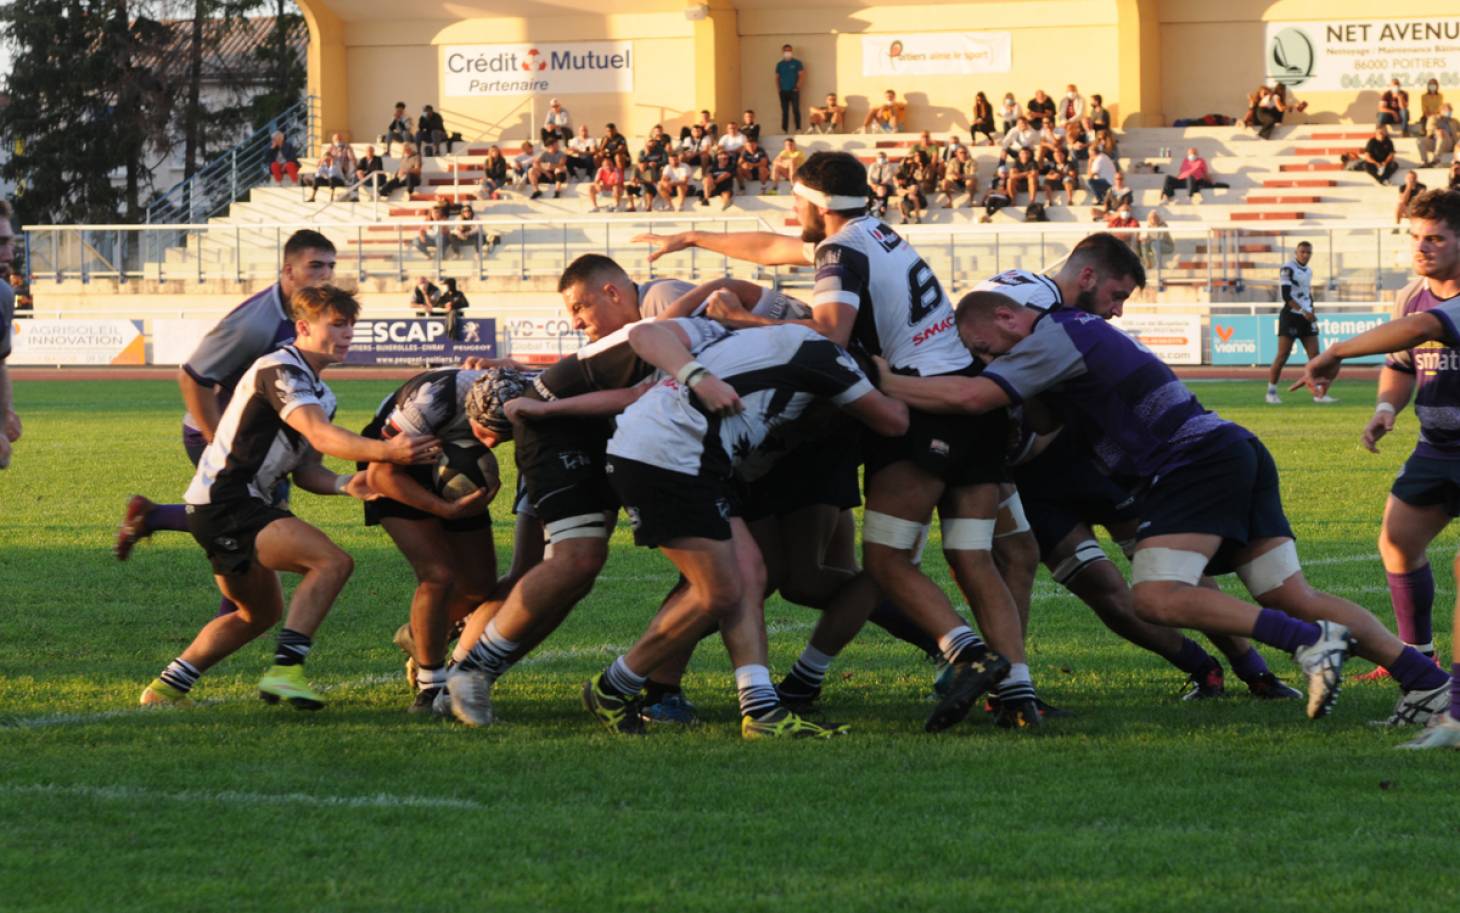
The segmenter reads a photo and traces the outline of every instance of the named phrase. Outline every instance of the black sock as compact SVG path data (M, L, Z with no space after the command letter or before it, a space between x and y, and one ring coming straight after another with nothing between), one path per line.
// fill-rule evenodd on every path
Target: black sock
M682 687L677 684L666 684L651 679L645 684L644 704L651 706L658 703L665 697L671 695L678 695L682 693Z
M278 637L274 659L275 665L286 666L302 664L310 651L312 644L312 639L308 636L288 628L282 628Z
M931 657L937 658L942 656L936 639L925 632L891 601L883 599L869 617L869 621L876 624L893 636L916 647Z
M981 661L989 652L988 647L981 639L964 647L953 659L953 664Z

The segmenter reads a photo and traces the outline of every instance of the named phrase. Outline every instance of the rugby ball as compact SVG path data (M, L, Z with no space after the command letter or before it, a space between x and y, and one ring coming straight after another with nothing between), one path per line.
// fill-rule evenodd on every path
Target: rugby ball
M499 485L499 469L497 461L491 450L480 444L460 444L447 442L442 444L442 452L436 463L433 476L437 492L447 500L458 500L482 488L494 491Z

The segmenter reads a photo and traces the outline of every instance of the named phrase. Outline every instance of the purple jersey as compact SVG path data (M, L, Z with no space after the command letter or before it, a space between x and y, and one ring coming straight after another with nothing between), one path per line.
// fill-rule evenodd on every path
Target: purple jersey
M1016 404L1047 390L1056 389L1070 406L1065 412L1092 447L1096 457L1108 474L1150 481L1159 475L1194 462L1252 436L1250 432L1208 411L1161 360L1138 342L1097 316L1080 310L1062 309L1042 314L1030 335L986 367L981 375L1000 385Z
M1385 367L1415 376L1417 385L1413 408L1420 423L1420 434L1414 455L1428 458L1454 460L1460 459L1460 332L1456 329L1460 320L1460 296L1439 300L1427 286L1405 303L1402 316L1431 312L1443 326L1443 339L1390 355Z
M280 285L276 283L251 297L226 315L200 342L183 368L199 385L220 387L219 400L220 410L225 409L240 379L256 360L295 341L295 325L286 308ZM202 443L202 438L192 415L184 415L185 435Z

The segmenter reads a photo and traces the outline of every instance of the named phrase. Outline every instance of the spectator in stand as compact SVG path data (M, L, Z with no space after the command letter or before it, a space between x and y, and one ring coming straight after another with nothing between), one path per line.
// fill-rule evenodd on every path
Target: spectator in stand
M1380 97L1376 126L1398 126L1402 137L1408 135L1408 126L1410 121L1408 93L1402 88L1399 80L1395 78L1391 82L1389 87Z
M599 141L598 153L600 164L604 161L617 162L620 152L627 156L629 151L626 137L618 132L614 123L608 123L605 128L605 134Z
M521 146L519 154L513 157L510 163L510 167L514 183L520 186L527 182L536 165L538 155L530 141L524 141Z
M1226 187L1226 184L1213 181L1208 164L1196 147L1189 147L1177 175L1167 175L1164 182L1160 202L1167 203L1172 201L1176 189L1184 184L1188 192L1188 197L1191 203L1200 202L1202 189Z
M766 152L755 139L748 139L737 161L737 171L740 181L740 187L743 192L748 181L755 180L761 182L763 192L770 179L770 161Z
M718 140L719 132L718 124L710 117L710 110L701 110L699 121L687 127L681 128L680 138L682 139L691 134L693 127L698 126L705 135Z
M1454 118L1452 106L1444 103L1435 114L1426 119L1423 136L1417 141L1422 160L1420 167L1437 167L1441 156L1447 153L1453 154L1460 134L1460 123Z
M341 133L335 132L332 136L331 144L329 148L333 155L335 162L339 165L341 172L348 178L356 171L357 157L350 143L346 142Z
M1410 169L1406 174L1405 178L1398 191L1398 200L1395 212L1395 225L1402 223L1409 216L1409 209L1415 197L1427 190L1426 185L1420 182L1416 171Z
M1452 161L1451 167L1448 176L1448 182L1447 189L1453 191L1460 191L1460 157L1456 157Z
M1107 129L1096 128L1095 135L1095 147L1109 156L1117 169L1119 169L1119 150L1117 141L1113 132Z
M1380 184L1386 184L1398 167L1395 158L1395 148L1384 125L1380 124L1375 130L1373 136L1367 142L1361 155L1360 167Z
M1035 158L1033 149L1026 147L1019 149L1016 157L1009 166L1007 183L1010 202L1017 202L1019 190L1027 190L1031 204L1037 200L1038 184L1040 176L1039 165Z
M1123 205L1134 203L1133 190L1126 183L1123 173L1116 171L1113 176L1112 184L1101 197L1091 211L1091 218L1095 221L1105 221Z
M423 256L430 257L437 251L443 251L448 231L447 207L445 201L438 201L431 208L426 224L419 227L414 245Z
M991 105L983 91L978 91L975 97L970 122L971 142L976 142L977 136L981 133L986 137L988 146L997 145L994 136L994 113Z
M797 147L794 137L786 137L783 142L783 148L777 155L772 164L771 174L772 186L770 192L775 194L778 190L778 182L784 180L794 186L797 172L806 158L805 154Z
M1078 168L1063 148L1059 148L1044 162L1043 175L1047 205L1053 205L1053 196L1056 191L1064 190L1064 206L1072 206L1073 195L1079 184L1079 172ZM1119 171L1116 179L1120 178Z
M946 164L940 184L940 188L944 196L944 205L950 208L956 208L957 195L966 194L968 207L972 208L975 204L975 195L978 189L977 164L971 156L967 147L960 145L954 151L953 156Z
M1097 146L1092 148L1087 173L1087 186L1093 200L1099 201L1104 199L1106 193L1113 185L1117 170L1111 157Z
M657 185L662 169L668 160L668 149L669 139L657 124L653 129L638 157L637 163L642 166L653 184Z
M413 141L414 131L404 102L396 102L394 112L385 132L380 136L380 142L385 146L385 156L391 155L391 143L396 142L407 143Z
M1426 86L1426 91L1421 97L1421 117L1423 121L1438 115L1443 104L1444 97L1439 88L1439 82L1431 77Z
M590 212L599 212L598 196L603 193L610 193L613 197L613 211L619 210L624 194L624 171L622 162L627 162L627 154L621 151L615 158L605 158L599 167L594 180L589 187Z
M446 331L448 338L458 342L461 337L462 312L469 307L469 302L465 295L457 288L457 280L453 277L447 277L442 280L446 287L437 304L445 310Z
M685 206L693 173L693 169L683 161L683 157L678 149L669 151L668 163L660 174L659 193L667 206L672 205L674 211L682 212Z
M743 112L740 128L740 132L749 140L754 140L759 142L761 137L761 125L755 120L755 111L748 109Z
M999 165L996 170L996 175L990 183L989 188L982 201L985 211L984 215L980 219L980 223L990 223L994 215L1001 209L1010 206L1012 202L1008 190L1008 182L1009 168L1005 165Z
M1065 126L1078 123L1086 116L1086 102L1074 84L1070 84L1063 99L1058 102L1058 121L1060 125Z
M942 160L943 145L932 139L929 131L925 130L920 133L918 140L911 146L911 151L915 152L919 151L926 152L931 160L936 163Z
M643 212L653 212L657 188L659 170L648 164L641 158L638 162L624 165L624 191L628 198L628 211L633 212L637 211L637 200L643 196Z
M440 289L425 275L419 277L410 299L411 306L418 317L429 317L434 316L434 310L440 298Z
M1125 242L1134 248L1137 240L1137 234L1136 229L1140 229L1140 221L1134 217L1131 204L1128 200L1105 220L1106 228L1117 233Z
M1298 101L1292 96L1288 87L1282 84L1272 86L1271 93L1275 99L1278 124L1283 122L1287 113L1291 111L1299 113L1305 111L1309 104L1305 101Z
M1174 252L1175 244L1167 228L1167 223L1157 210L1153 208L1149 212L1146 220L1137 238L1137 251L1146 269L1155 269L1164 258Z
M1247 95L1246 102L1246 112L1241 121L1243 126L1256 129L1261 126L1259 118L1259 110L1261 101L1269 94L1270 89L1266 83L1260 85Z
M571 180L574 172L580 172L584 179L591 179L596 168L596 155L598 144L591 136L587 125L580 125L576 135L567 142L567 166Z
M386 183L382 189L382 194L387 197L399 188L405 187L407 191L407 199L421 185L422 160L415 146L409 142L404 142L401 155L395 174Z
M904 157L897 176L897 184L901 194L899 207L904 223L911 222L921 224L923 216L928 206L928 195L936 189L937 172L927 151L917 150Z
M1035 93L1026 106L1026 114L1032 127L1037 130L1041 129L1044 123L1056 119L1057 110L1055 102L1041 89L1037 89Z
M889 200L893 195L896 185L897 167L889 161L886 151L878 151L875 161L868 170L868 186L878 218L886 218Z
M1083 167L1088 162L1097 141L1097 132L1099 128L1095 127L1092 118L1086 116L1080 123L1069 128L1066 132L1066 139L1072 159L1078 166Z
M527 175L527 181L533 188L530 199L536 200L543 196L542 185L543 177L553 182L552 200L562 196L562 189L568 181L568 156L554 135L545 144Z
M508 182L508 164L499 146L494 145L488 149L483 168L483 177L479 183L477 195L481 199L500 199L500 191Z
M889 89L884 92L884 100L882 104L874 106L870 109L861 128L864 133L874 129L884 132L899 132L905 123L907 104L903 101L898 101L894 90Z
M308 202L315 202L319 186L328 186L330 190L330 201L333 202L336 188L342 188L346 186L345 173L335 158L333 148L329 147L325 150L318 163L314 175L308 181L311 187L311 194L308 198Z
M1028 149L1033 150L1038 148L1040 135L1038 131L1033 128L1028 118L1022 116L1017 119L1015 126L1006 133L1001 143L1000 163L1004 163L1009 159L1016 156L1020 149Z
M804 64L794 56L794 48L789 44L784 44L781 51L781 60L775 64L776 83L781 107L781 128L783 134L789 132L790 115L794 114L795 127L797 132L801 131L800 92L804 84L805 74Z
M712 160L713 141L699 124L690 127L690 133L681 139L681 151L683 162L692 168L699 168L709 164Z
M1255 126L1259 137L1265 140L1270 139L1276 127L1281 123L1282 115L1280 100L1274 91L1264 84L1253 93L1249 116Z
M362 188L369 187L373 197L378 198L385 178L383 159L377 154L374 146L368 145L364 156L360 157L356 164L355 173L356 197Z
M832 132L841 133L845 128L845 122L846 106L839 102L836 93L828 93L822 106L809 108L809 127L812 132L825 133Z
M1024 119L1024 115L1013 93L1009 92L1005 95L999 111L999 115L1001 122L1001 133L1006 136L1017 124L1019 120Z
M1082 123L1086 123L1096 127L1108 130L1111 128L1111 119L1109 111L1103 106L1103 98L1101 94L1093 94L1089 97L1091 103L1086 117L1082 119Z
M434 110L433 105L425 105L418 121L416 140L418 145L422 150L423 154L435 155L439 153L439 145L446 142L447 134L442 116ZM447 153L451 150L448 144Z
M541 141L545 146L553 137L566 145L573 139L573 132L571 128L569 111L562 107L559 99L553 97L550 101L540 132Z
M473 223L477 217L470 203L463 205L458 215L458 220L451 228L447 238L452 256L461 256L463 249L470 248L479 258L483 251L485 236L482 226Z
M720 150L728 153L732 157L732 162L737 159L746 142L746 137L740 133L738 124L731 122L726 125L726 133L718 139L718 146Z
M299 181L299 171L300 167L297 152L282 132L275 132L271 137L270 147L266 155L269 169L275 183L282 184L285 173L297 185Z
M722 210L727 210L731 204L736 176L736 166L729 152L722 148L716 154L715 161L704 169L703 195L702 202L707 206L714 198L719 197L722 203Z
M1047 156L1052 155L1055 150L1067 148L1067 143L1065 131L1055 126L1053 121L1046 121L1044 125L1039 132L1038 146L1037 151L1040 155Z

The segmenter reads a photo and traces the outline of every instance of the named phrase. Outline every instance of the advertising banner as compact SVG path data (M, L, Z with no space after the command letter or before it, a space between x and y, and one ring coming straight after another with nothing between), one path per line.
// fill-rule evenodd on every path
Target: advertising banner
M540 310L516 312L502 318L504 354L516 360L528 363L550 363L576 351L586 342L585 337L574 329L560 307Z
M1415 17L1398 19L1343 20L1266 23L1266 67L1268 78L1300 90L1327 91L1384 90L1395 77L1411 94L1412 116L1417 117L1420 103L1414 92L1422 93L1429 79L1437 79L1442 93L1460 89L1460 17Z
M411 318L379 320L362 319L356 323L354 337L344 365L413 366L432 364L451 364L467 356L496 357L496 319L462 319L460 327L460 340L452 340L447 336L445 320L436 318Z
M1202 363L1202 336L1200 315L1162 315L1143 314L1125 316L1112 321L1113 325L1136 339L1168 365L1198 365Z
M862 37L862 72L864 76L956 76L987 73L1008 73L1011 69L1011 32L972 33L968 32L884 34Z
M145 365L145 339L142 332L143 322L123 319L28 319L13 322L13 350L8 363L15 365Z
M1210 329L1211 365L1269 365L1277 355L1277 314L1263 315L1212 316ZM1345 313L1319 317L1320 347L1326 348L1336 342L1353 337L1381 325L1391 318L1387 312ZM1288 365L1302 365L1307 359L1301 341L1295 341ZM1344 360L1346 364L1382 364L1385 356L1368 356Z
M445 46L441 49L442 81L445 97L491 96L531 94L628 93L633 91L633 45L630 40L540 44L455 45Z
M151 363L161 365L180 365L186 362L202 339L216 324L217 320L190 318L158 318L151 321L152 341L152 354Z

